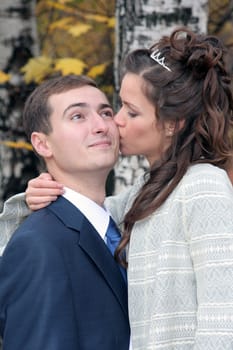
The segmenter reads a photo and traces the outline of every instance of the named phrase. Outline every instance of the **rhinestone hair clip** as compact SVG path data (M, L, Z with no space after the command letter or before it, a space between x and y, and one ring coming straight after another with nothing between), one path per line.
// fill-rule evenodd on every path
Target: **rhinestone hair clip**
M159 50L157 49L151 53L150 57L159 64L167 70L171 72L171 70L167 65L166 67L165 61L165 57L160 57L161 54Z

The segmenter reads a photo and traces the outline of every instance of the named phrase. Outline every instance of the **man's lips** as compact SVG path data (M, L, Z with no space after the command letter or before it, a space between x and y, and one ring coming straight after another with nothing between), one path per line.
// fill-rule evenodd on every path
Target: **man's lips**
M89 147L107 147L112 145L110 144L112 144L110 140L99 140L97 141L96 141L90 144Z

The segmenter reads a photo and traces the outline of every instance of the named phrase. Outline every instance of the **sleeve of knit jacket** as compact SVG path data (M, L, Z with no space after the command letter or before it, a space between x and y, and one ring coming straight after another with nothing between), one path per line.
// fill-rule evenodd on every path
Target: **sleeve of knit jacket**
M143 177L141 176L136 180L135 184L122 192L114 196L111 196L107 197L104 204L111 214L114 220L118 225L122 223L125 215L131 207L134 200L143 183Z
M199 174L185 187L185 215L188 239L190 240L190 249L196 281L197 308L197 328L195 336L195 344L193 350L233 350L233 188L225 172L221 170L215 174Z
M20 193L9 198L4 204L3 210L0 214L0 254L1 256L9 240L13 233L24 219L28 216L31 212L26 204L25 199L25 193Z

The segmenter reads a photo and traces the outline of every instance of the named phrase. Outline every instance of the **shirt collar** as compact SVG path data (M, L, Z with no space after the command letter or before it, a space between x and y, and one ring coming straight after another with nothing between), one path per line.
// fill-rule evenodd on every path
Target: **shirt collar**
M69 201L83 213L83 214L90 222L95 228L102 238L104 239L107 229L109 222L109 214L104 207L99 206L99 205L87 197L69 188L65 187L65 192L63 195L64 199L65 198Z

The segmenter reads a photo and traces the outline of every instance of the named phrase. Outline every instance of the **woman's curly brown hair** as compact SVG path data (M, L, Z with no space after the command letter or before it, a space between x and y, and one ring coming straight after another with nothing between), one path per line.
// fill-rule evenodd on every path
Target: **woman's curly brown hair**
M226 169L232 157L232 141L230 135L232 129L233 119L232 113L233 103L231 88L231 75L226 71L225 58L226 50L221 42L217 37L197 34L185 28L178 28L169 36L165 36L149 49L139 49L128 54L124 61L122 74L133 73L142 77L144 81L142 92L155 107L157 119L162 123L172 121L177 127L174 135L170 146L157 162L156 161L145 175L147 180L135 199L131 208L125 216L123 238L116 252L116 258L126 264L122 257L124 249L128 243L134 223L147 217L160 207L177 185L191 164L203 163L209 163ZM154 61L150 56L155 50L159 50L160 57L164 58L166 65L170 70L164 68L164 66ZM182 119L184 125L181 129L177 126Z

